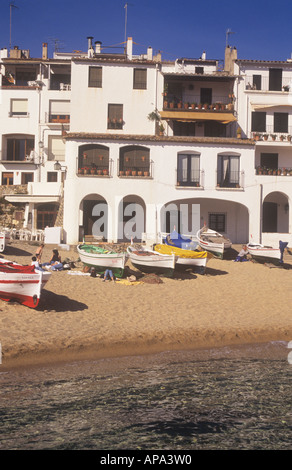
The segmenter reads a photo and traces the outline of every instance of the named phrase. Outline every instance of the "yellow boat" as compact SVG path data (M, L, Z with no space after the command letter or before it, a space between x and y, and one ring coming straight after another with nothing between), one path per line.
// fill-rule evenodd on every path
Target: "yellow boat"
M195 271L197 271L200 273L205 273L205 271L208 259L212 258L214 256L206 251L196 251L184 249L169 245L165 244L154 244L154 250L162 254L176 254L176 267L181 268L191 268Z

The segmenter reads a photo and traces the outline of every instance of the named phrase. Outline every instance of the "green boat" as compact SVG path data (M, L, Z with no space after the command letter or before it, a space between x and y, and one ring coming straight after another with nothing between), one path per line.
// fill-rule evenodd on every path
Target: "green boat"
M83 263L85 265L91 268L95 268L96 272L100 274L104 273L106 269L112 270L114 276L119 278L123 276L126 259L126 253L117 253L95 245L83 244L77 246L77 249L80 259Z

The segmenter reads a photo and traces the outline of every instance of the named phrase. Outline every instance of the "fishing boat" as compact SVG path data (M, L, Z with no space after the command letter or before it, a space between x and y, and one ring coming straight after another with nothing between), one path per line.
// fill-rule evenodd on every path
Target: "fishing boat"
M113 273L116 277L121 277L123 276L126 259L126 253L118 253L95 245L85 244L77 245L77 249L80 259L86 267L95 268L96 272L100 274L105 272L106 269L111 269Z
M254 260L263 263L271 263L277 265L283 263L283 254L284 250L288 244L287 242L279 242L279 248L274 248L269 246L265 246L261 244L257 244L252 242L247 244L247 248L249 253Z
M24 266L4 259L0 259L0 299L6 301L16 301L23 305L33 308L37 307L39 303L41 295L41 291L48 281L52 273L38 270L33 266Z
M228 238L221 234L211 229L210 230L205 224L197 233L198 242L202 249L212 253L215 256L223 260L224 251L232 247L232 242Z
M4 252L5 248L7 244L10 240L10 236L9 232L3 231L4 232L0 232L0 252Z
M165 244L179 248L181 248L187 250L196 250L198 246L198 242L197 240L193 240L190 238L184 235L179 234L176 230L173 230L170 234L166 235L163 241Z
M143 246L136 247L132 246L127 247L127 251L130 260L134 267L145 273L151 273L162 274L166 276L171 277L173 274L175 267L176 258L175 254L162 254L152 250L144 248Z
M201 251L185 250L181 248L176 247L165 244L154 244L154 250L161 254L174 254L176 257L176 268L181 268L185 269L190 268L195 271L201 274L205 273L207 263L209 258L213 255L205 251Z

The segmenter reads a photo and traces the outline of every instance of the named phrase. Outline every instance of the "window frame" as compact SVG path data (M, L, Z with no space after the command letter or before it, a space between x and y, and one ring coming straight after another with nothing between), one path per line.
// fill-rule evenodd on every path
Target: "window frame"
M88 71L88 87L91 88L102 88L102 67L100 66L89 66ZM91 77L91 73L94 71L95 72L99 72L98 75L100 74L100 78L95 78Z
M288 133L288 125L289 113L278 112L274 112L274 132L279 133Z
M134 68L133 71L133 89L144 90L148 89L147 88L147 68ZM139 79L135 76L137 75L143 72L143 77Z
M219 233L226 233L227 219L226 213L220 212L221 213L211 212L208 215L208 227L213 230L217 231ZM215 218L215 222L214 224L211 220L211 218ZM222 222L221 223L218 219L221 217L222 218Z
M107 128L110 129L118 129L122 130L123 128L124 121L123 120L123 104L112 103L108 103L108 113Z
M195 153L182 152L177 154L177 184L180 186L199 186L200 182L200 153ZM195 163L197 160L199 165L195 164L199 168L192 170L193 159ZM183 168L183 159L186 163L186 168ZM186 175L183 174L186 170ZM193 176L192 172L195 172Z
M258 111L253 111L252 113L251 124L251 128L252 132L266 132L266 120L267 114L266 112ZM261 123L261 116L263 120Z

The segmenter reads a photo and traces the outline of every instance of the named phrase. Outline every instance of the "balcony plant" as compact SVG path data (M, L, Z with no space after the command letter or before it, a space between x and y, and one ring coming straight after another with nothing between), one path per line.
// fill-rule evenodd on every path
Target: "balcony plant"
M276 139L276 134L271 134L271 137L274 142Z
M263 136L264 140L268 140L268 136L270 135L267 134L263 134Z
M280 138L281 141L285 140L285 135L281 135Z
M254 141L255 140L257 141L261 139L261 134L256 132L253 134Z

